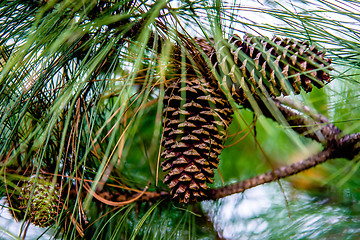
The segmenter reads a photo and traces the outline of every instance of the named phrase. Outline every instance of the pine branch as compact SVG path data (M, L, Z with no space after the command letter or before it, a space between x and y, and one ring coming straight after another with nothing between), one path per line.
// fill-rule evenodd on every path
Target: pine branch
M283 178L293 175L305 170L309 169L330 159L331 159L334 154L335 149L331 148L327 148L321 152L306 159L290 165L291 166L284 166L280 168L274 170L240 182L227 186L219 188L212 189L209 195L211 199L217 199L221 198L237 193L241 193L250 188L277 180Z
M291 176L314 167L331 159L340 158L345 158L351 160L360 152L360 133L342 136L342 131L334 125L329 123L325 117L320 114L316 114L315 119L305 116L301 112L311 115L307 107L302 107L299 112L283 104L290 105L297 107L293 102L287 100L279 99L273 99L273 102L288 123L296 132L321 143L325 146L324 150L306 159L290 165L281 167L277 169L237 183L227 186L209 190L208 198L213 200L218 199L237 193L241 193L248 189L283 178ZM112 191L102 191L97 193L107 200L115 202L128 200L137 196L137 194L125 196L120 193ZM168 197L170 193L162 191L160 192L146 192L137 201L153 202L161 198ZM264 107L263 111L264 115L276 121L274 116Z
M360 133L355 133L357 134L347 135L343 137L329 146L319 153L312 156L306 159L293 164L289 166L285 166L274 170L243 181L224 187L212 189L209 195L211 199L217 199L221 198L237 193L241 193L248 189L270 182L293 175L306 170L314 167L331 159L340 158L345 158L351 160L360 152Z
M313 120L313 118L305 116L298 111L295 110L282 104L281 101L285 103L291 103L287 100L285 101L280 98L273 101L273 102L279 111L280 111L287 122L292 128L295 131L300 134L302 134L306 137L312 139L325 145L331 144L338 139L342 132L339 128L337 128L334 124L328 123L327 119L321 114L316 114L315 119L317 120ZM270 118L276 121L275 117L266 109L263 112L265 116ZM310 113L305 111L305 113L311 115ZM307 110L306 106L303 110Z
M339 158L345 158L351 160L360 152L360 133L355 133L357 134L346 135L338 139L339 140L332 139L331 143L322 151L306 159L290 165L281 167L274 170L240 182L227 186L209 190L208 199L216 200L236 193L241 193L248 189L283 178L291 176L316 166L329 160ZM168 197L169 193L165 192L146 192L138 201L147 201L151 202L164 197ZM113 201L124 201L124 198L115 192L102 192L101 195L108 200ZM322 131L325 132L332 131L334 127L326 127L329 125L325 125Z

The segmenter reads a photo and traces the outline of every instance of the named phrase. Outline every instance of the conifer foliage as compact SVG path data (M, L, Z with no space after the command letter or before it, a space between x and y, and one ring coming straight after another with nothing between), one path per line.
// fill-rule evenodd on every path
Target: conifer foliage
M224 185L219 189L212 186L233 118L241 127L231 133L237 143L251 135L261 156L268 157L252 127L243 128L253 116L251 112L260 113L294 129L295 141L299 143L298 134L321 143L325 136L337 135L328 141L336 144L341 131L318 131L328 120L282 102L280 96L309 92L330 82L331 61L318 44L319 40L297 35L281 34L293 38L255 36L248 34L240 36L234 34L243 31L227 24L227 9L216 5L229 4L224 1L184 1L50 0L7 0L0 2L0 146L1 193L16 219L42 227L55 226L54 238L61 236L65 239L137 239L144 232L144 239L151 238L142 228L146 225L153 229L154 213L173 214L174 204L163 207L163 199L169 196L190 214L199 205L194 203L209 199L218 199L227 195L243 191L257 184L278 180L277 176L286 177L289 172L273 171L263 177L255 178L236 188L230 185L225 172ZM347 52L350 63L354 65L358 63L358 45L354 44L356 50ZM336 63L346 58L334 55L334 50L329 50ZM174 236L184 229L180 224L170 235ZM306 168L293 168L292 175ZM160 234L167 236L168 228ZM278 165L269 161L275 170ZM240 161L242 167L249 163ZM341 155L327 155L333 158ZM288 108L295 111L284 112Z

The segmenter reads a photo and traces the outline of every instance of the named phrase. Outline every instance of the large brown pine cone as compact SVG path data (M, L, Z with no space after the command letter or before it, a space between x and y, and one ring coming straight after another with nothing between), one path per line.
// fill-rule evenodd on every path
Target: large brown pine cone
M207 183L213 183L214 169L218 167L219 161L218 157L222 150L227 128L231 121L232 110L228 102L220 89L214 89L202 78L195 77L189 77L184 81L179 80L171 83L166 90L164 100L164 135L162 144L165 148L161 156L165 159L162 165L163 171L169 171L165 177L164 181L171 190L171 195L180 201L186 203L204 198L208 188Z

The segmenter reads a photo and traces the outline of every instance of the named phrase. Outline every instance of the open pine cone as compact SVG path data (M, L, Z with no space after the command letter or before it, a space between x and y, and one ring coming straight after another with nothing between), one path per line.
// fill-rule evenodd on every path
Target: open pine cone
M171 84L166 90L164 100L164 120L165 124L163 145L166 149L162 152L162 156L165 160L162 164L162 171L169 171L164 180L171 190L172 198L178 198L180 202L187 202L198 200L206 196L207 183L213 183L214 169L218 167L219 161L218 156L222 150L227 128L231 121L232 110L228 102L220 89L212 89L209 84L204 79L196 77L189 77L184 83L180 80Z

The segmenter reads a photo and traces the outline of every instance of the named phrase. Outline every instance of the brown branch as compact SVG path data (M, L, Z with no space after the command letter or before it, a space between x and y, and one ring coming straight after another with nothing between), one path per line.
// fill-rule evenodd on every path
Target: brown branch
M325 145L330 145L337 141L342 132L342 131L333 124L327 122L327 119L323 115L319 114L316 115L317 121L300 113L300 112L282 104L278 99L274 99L273 102L279 111L280 111L290 127L298 133L303 135L308 138L312 139ZM262 113L267 117L277 121L273 115L270 111L265 109Z
M311 168L332 158L335 150L330 148L328 148L323 151L306 159L290 165L291 166L285 166L274 170L240 182L227 186L219 188L212 189L209 195L209 199L217 199L221 198L237 193L241 193L250 188L277 180L283 178L296 174L300 172Z
M360 132L355 134L347 135L333 142L322 151L306 159L290 165L281 167L274 170L234 184L219 188L211 189L208 194L208 199L216 200L236 193L241 193L248 189L283 178L285 178L314 167L331 159L340 158L345 158L351 160L360 152ZM161 198L170 196L168 192L147 192L137 200L139 201L155 201ZM121 201L125 200L125 196L115 192L101 192L102 197L112 201Z
M283 178L285 178L314 167L331 159L340 158L353 159L360 151L360 133L349 135L347 135L334 142L319 153L308 158L288 166L284 166L274 170L234 184L219 188L211 189L208 194L208 199L215 200L234 194L243 192L248 189ZM169 196L169 192L145 192L142 196L138 198L138 201L143 202L153 202L159 199ZM126 196L114 191L102 191L97 193L102 196L102 198L112 201L123 201L133 197L134 196ZM76 196L77 194L74 190L69 194ZM86 195L86 192L82 193Z
M212 189L209 194L209 199L217 199L222 198L228 196L232 194L244 192L245 190L270 182L293 175L316 166L328 160L336 158L345 158L351 160L360 152L360 133L355 133L357 134L347 135L336 141L326 148L321 152L306 159L290 165L291 166L285 166L274 170L240 182L227 186L219 188Z
M304 113L309 116L314 120L321 123L329 123L329 121L324 115L320 114L314 109L312 109L307 106L303 104L303 102L294 101L293 99L285 97L277 97L276 100L280 102L282 104L288 106L301 112Z
M340 137L341 130L340 130L332 124L326 124L328 125L323 125L317 130L323 137L326 141L326 146L324 150L306 159L290 165L281 167L274 170L240 182L220 188L211 189L208 194L208 199L216 200L236 193L241 193L248 189L283 178L290 176L314 167L331 159L340 158L345 158L351 160L360 152L360 133L357 133ZM281 111L292 126L298 126L300 128L304 128L312 121L312 127L317 127L318 122L305 118L298 113L275 102ZM103 198L112 201L124 201L134 197L135 196L128 196L115 191L102 191L97 193ZM152 202L165 197L169 197L169 193L164 191L160 192L146 192L137 200L140 201ZM321 139L317 137L316 132L309 132L304 135L306 136L319 141ZM71 194L76 196L76 191ZM297 117L292 120L290 119L293 117Z
M342 136L342 131L334 125L328 123L325 117L319 114L315 117L317 121L281 103L279 100L275 99L273 104L277 107L294 131L314 140L323 143L325 147L323 151L308 158L288 166L284 166L266 173L228 186L212 189L208 193L208 198L213 200L225 197L232 194L244 192L245 190L270 182L293 175L314 167L328 160L338 158L345 158L351 160L360 152L360 133ZM128 200L136 196L113 191L96 191L100 196L107 200L116 202ZM138 201L152 202L165 197L169 197L169 192L145 192L142 196L138 198ZM275 119L268 110L267 114L264 110L265 116ZM76 191L71 191L71 195L77 196ZM303 111L305 113L310 115L309 112Z

